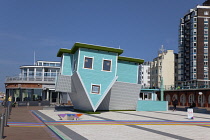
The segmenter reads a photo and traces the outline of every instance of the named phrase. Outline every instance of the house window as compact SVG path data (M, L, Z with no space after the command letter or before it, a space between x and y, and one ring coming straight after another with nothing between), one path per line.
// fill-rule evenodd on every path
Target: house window
M204 59L208 59L208 56L206 55L204 55Z
M152 100L152 93L140 93L139 98L141 100Z
M92 93L99 94L100 92L100 85L92 85Z
M193 31L194 34L197 34L197 30L195 28Z
M204 34L208 34L208 29L204 29Z
M207 67L208 63L209 62L204 62L204 66L205 64Z
M208 49L204 49L204 53L208 53Z
M208 11L204 11L204 15L209 15L209 12Z
M84 64L84 68L91 69L93 68L93 58L89 57L85 57Z
M208 40L208 36L204 36L204 40Z
M208 42L204 42L204 46L208 46Z
M208 24L206 22L204 25L204 28L208 28Z
M111 60L103 60L103 70L106 71L111 71Z

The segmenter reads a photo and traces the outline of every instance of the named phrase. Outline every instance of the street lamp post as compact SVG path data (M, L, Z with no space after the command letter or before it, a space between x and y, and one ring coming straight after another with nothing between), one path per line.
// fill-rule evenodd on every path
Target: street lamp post
M162 67L163 63L162 60L163 62L163 57L165 49L164 48L162 44L160 51L161 55L161 70L160 83L161 85L160 86L161 100L162 101L164 101L164 91L163 78L162 74L163 68L162 70L163 66Z
M161 95L161 101L165 100L164 99L164 88L163 81L163 77L161 75L161 89L160 87Z

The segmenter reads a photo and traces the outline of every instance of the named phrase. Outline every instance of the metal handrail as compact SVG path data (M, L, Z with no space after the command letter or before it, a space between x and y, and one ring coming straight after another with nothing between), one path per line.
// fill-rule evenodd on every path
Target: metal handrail
M57 77L50 77L46 76L42 77L21 77L15 76L17 77L8 77L6 78L6 82L19 81L47 81L54 82L56 78Z

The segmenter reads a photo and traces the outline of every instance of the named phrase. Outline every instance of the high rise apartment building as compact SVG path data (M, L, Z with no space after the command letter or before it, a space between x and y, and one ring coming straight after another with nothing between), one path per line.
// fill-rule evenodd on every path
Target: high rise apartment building
M208 81L210 78L210 51L209 47L210 41L209 43L210 28L209 23L210 25L210 0L208 0L204 2L202 6L198 5L194 9L190 9L188 13L184 15L184 17L180 19L179 39L179 43L178 64L178 84L188 83L189 84L194 84L194 85L198 84L201 86L205 86L209 85Z

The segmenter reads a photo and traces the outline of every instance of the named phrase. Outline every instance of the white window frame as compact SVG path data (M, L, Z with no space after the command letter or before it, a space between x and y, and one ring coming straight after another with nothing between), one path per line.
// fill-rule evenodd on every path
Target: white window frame
M95 57L84 56L83 65L83 69L88 69L93 70L94 58ZM92 60L92 64L91 68L85 68L85 59L87 58L91 58Z
M100 95L101 91L101 84L91 84L91 94L96 94ZM93 86L95 86L99 87L99 92L93 92Z
M204 11L204 15L209 15L209 11Z
M204 23L204 28L208 28L208 23Z
M193 33L196 34L197 34L197 29L193 29Z
M204 53L208 53L208 48L204 48Z
M112 59L103 59L102 61L102 71L108 72L112 72ZM110 66L110 70L105 70L103 69L104 67L104 61L110 61L111 62Z

